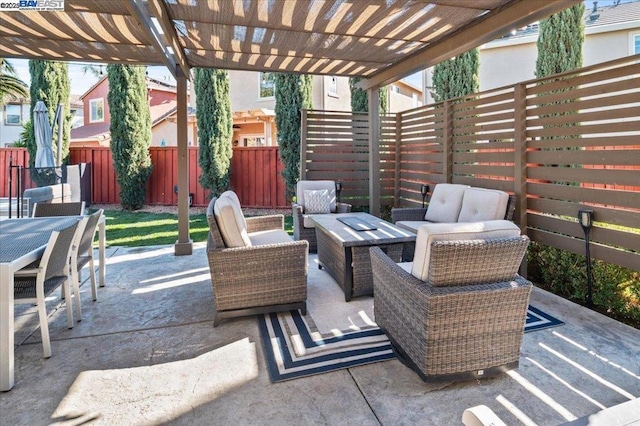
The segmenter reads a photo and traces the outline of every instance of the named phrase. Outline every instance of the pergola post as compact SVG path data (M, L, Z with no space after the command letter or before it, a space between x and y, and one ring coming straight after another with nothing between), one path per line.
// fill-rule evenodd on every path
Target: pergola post
M380 215L380 154L379 150L380 128L379 91L377 87L368 90L368 108L369 130L369 210L370 214L379 217Z
M193 251L193 242L190 237L189 228L189 176L188 141L188 134L187 130L188 122L187 87L187 76L183 73L182 69L178 67L176 71L177 77L177 124L178 184L178 239L175 244L174 250L175 256L184 255L191 255Z

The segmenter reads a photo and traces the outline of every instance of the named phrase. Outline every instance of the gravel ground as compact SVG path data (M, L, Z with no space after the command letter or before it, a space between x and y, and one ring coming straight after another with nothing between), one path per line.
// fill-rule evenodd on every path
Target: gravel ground
M254 216L276 214L291 215L292 211L291 209L255 209L243 208L243 213L247 216ZM138 211L154 213L168 213L177 214L178 210L177 206L151 205L146 205ZM115 210L122 210L121 206L117 204L91 204L90 208L94 209ZM204 214L206 211L206 207L191 207L189 210L190 214Z

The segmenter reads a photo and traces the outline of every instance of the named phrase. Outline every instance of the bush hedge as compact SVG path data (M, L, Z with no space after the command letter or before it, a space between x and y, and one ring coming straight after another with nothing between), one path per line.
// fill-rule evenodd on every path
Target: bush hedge
M539 287L582 305L586 305L587 285L586 259L584 255L577 254L531 242L527 255L528 267L528 278ZM640 272L621 267L598 260L592 260L593 286L593 298L594 310L640 329Z

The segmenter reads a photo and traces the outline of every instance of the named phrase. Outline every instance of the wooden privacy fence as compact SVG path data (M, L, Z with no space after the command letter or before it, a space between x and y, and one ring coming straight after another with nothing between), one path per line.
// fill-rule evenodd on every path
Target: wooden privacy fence
M234 148L231 167L231 188L237 192L243 207L262 208L285 208L289 206L285 197L285 185L281 176L282 168L277 147L261 147L257 148ZM120 204L118 187L110 149L106 147L87 147L77 148L71 147L70 152L70 164L91 163L92 198L91 202L99 204ZM177 205L177 147L150 147L150 153L153 166L153 170L148 183L146 205ZM188 149L189 161L189 193L193 195L192 200L194 206L205 206L209 203L208 192L201 187L198 181L201 171L198 164L198 148L193 147ZM0 153L0 170L7 171L10 155L14 164L28 165L29 157L26 148L1 148ZM0 173L0 197L8 197L8 172Z
M381 170L381 205L389 204L389 181L394 183L390 201L397 206L418 206L421 202L420 185L450 182L504 190L517 195L518 203L515 220L533 241L570 251L584 254L584 233L576 219L578 210L586 208L594 211L595 225L591 232L592 257L640 271L640 77L640 54L544 79L535 80L397 113L395 121L387 117L382 121L381 160L379 166ZM368 200L361 198L368 187L368 130L365 116L316 111L309 111L303 124L303 146L301 176L312 179L327 178L348 181L344 193L356 197L356 205L368 204ZM357 162L349 155L356 152Z
M302 110L301 154L300 179L305 180L333 180L342 182L341 200L356 206L369 206L369 124L367 114L333 111ZM393 204L393 193L395 173L395 137L396 133L395 116L382 116L381 121L380 152L380 169L381 204L389 206Z

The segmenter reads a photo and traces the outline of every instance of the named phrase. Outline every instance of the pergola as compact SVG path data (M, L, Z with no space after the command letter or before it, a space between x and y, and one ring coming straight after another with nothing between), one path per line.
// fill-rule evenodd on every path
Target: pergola
M2 57L15 58L151 65L165 65L176 78L178 97L178 186L188 188L187 133L187 80L193 67L362 77L361 87L369 91L369 116L371 132L369 139L369 164L377 164L379 131L378 88L462 53L514 30L576 4L578 0L192 0L64 0L64 11L32 11L24 10L0 12L0 52ZM192 244L189 233L188 190L178 194L179 234L175 247L175 255L192 254ZM370 166L370 207L372 212L379 211L379 170Z

